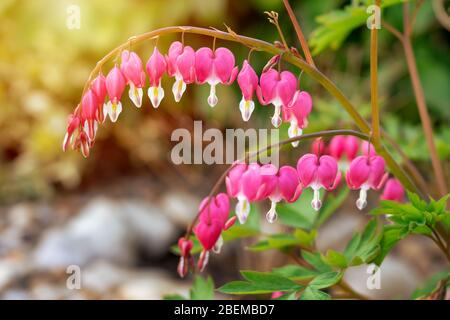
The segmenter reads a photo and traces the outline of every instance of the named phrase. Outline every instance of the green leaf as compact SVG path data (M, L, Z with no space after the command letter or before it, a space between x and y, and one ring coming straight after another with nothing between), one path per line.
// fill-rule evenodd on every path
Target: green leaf
M318 213L313 209L308 201L297 201L293 203L285 203L277 205L277 212L281 223L288 226L309 230L312 229L314 221ZM307 199L312 199L313 193L309 188L303 191L302 198Z
M298 243L301 245L308 247L312 245L317 235L317 231L318 230L314 229L309 232L306 231L301 229L296 229L294 233L295 238L298 239Z
M327 200L321 209L318 215L317 219L315 223L315 227L318 228L340 207L341 207L347 198L350 192L349 188L342 188L339 192L337 196L330 194L327 199Z
M193 286L190 291L190 296L191 300L212 300L214 297L214 283L211 277L209 276L205 279L200 276L196 276L194 280L194 282Z
M409 234L408 230L406 228L406 233L404 227L396 225L385 225L383 229L382 237L380 243L380 251L376 258L375 257L374 263L380 266L386 256L390 251L398 242Z
M272 235L266 239L260 241L252 246L248 247L249 250L258 252L259 251L264 251L268 250L275 249L279 250L294 246L301 245L300 240L291 234L275 234L277 235Z
M330 287L334 285L340 281L344 273L340 272L328 272L319 275L314 278L308 285L308 287L316 289L321 289Z
M181 295L177 294L168 294L163 296L163 300L188 300L187 298Z
M289 278L293 280L301 280L313 278L313 277L318 275L319 273L318 271L309 269L302 266L294 265L287 265L282 267L274 269L274 273L278 274L285 277Z
M302 256L304 260L312 266L318 271L322 273L332 271L332 269L322 258L320 253L314 253L306 251L302 251Z
M330 265L334 267L341 268L346 268L348 264L346 258L342 253L329 249L326 254L324 258L325 261Z
M330 295L324 292L314 288L312 288L308 286L303 292L300 298L300 300L329 300L331 299Z
M352 259L355 255L360 243L361 239L361 235L359 233L355 233L352 238L347 245L344 251L344 255L346 258L346 259L351 261Z
M249 271L241 271L242 276L249 281L234 281L226 284L218 289L220 292L228 294L257 294L270 293L276 291L290 291L302 289L302 286L285 277L273 273Z

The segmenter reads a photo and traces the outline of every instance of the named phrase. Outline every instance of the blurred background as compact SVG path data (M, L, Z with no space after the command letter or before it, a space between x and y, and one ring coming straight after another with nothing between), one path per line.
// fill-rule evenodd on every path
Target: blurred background
M172 79L163 79L166 96L158 110L153 110L147 98L139 111L124 97L124 110L117 124L106 123L100 130L90 157L85 159L75 151L62 152L61 146L68 115L78 103L85 81L98 60L129 37L157 28L174 25L191 25L224 29L224 22L238 33L271 41L278 40L276 30L267 20L264 11L273 10L280 12L280 22L288 42L297 46L295 34L280 0L117 0L113 1L95 0L1 0L0 5L0 200L0 299L137 299L158 299L169 293L187 293L192 279L179 279L176 273L177 257L169 251L196 212L198 204L224 170L225 166L188 165L174 166L170 160L171 132L177 128L193 129L193 120L204 120L204 126L215 128L269 128L272 109L257 107L250 123L243 123L238 108L241 96L236 84L218 88L219 104L212 110L206 103L208 86L189 86L180 104L175 104L171 95ZM339 36L318 21L317 17L349 5L352 1L320 0L291 1L307 35L314 33L313 48L319 68L333 79L364 116L369 116L369 33L365 27L351 30L338 42ZM380 95L383 127L392 135L423 173L433 193L435 185L430 176L429 156L416 107L401 45L391 34L382 30L380 34ZM436 134L435 138L448 181L450 149L450 62L450 35L436 20L430 1L425 1L418 15L415 28L414 45L419 70ZM381 291L366 293L378 298L406 298L432 275L446 266L441 255L427 239L411 237L401 243L384 264ZM263 271L287 262L275 253L251 253L244 250L247 240L227 245L223 253L212 257L206 273L212 274L217 286L238 277L238 270L251 268ZM313 94L314 106L307 132L333 128L353 128L350 120L333 98L304 74L300 86ZM352 193L347 202L324 227L318 240L319 249L342 248L354 230L364 226L367 216L356 212L353 205L356 195ZM66 268L70 265L81 266L82 285L80 290L68 290ZM81 29L69 29L66 25L70 5L80 6ZM387 8L383 18L401 29L402 14L401 5ZM365 269L349 271L349 282L358 290L365 290ZM247 56L249 49L218 40L217 45L227 46L235 53L238 66ZM212 45L212 39L187 34L184 41L195 48ZM293 164L309 146L283 152L281 163ZM154 40L133 47L145 62L153 51ZM270 56L254 52L251 57L258 74ZM181 40L179 35L160 38L157 46L164 54L172 41ZM372 204L376 205L378 195L373 195ZM283 68L299 72L284 63ZM280 133L286 137L286 127Z

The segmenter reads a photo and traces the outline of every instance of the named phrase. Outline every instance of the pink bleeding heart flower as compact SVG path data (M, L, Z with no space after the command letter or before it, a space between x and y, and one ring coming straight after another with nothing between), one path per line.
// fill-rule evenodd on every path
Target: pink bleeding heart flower
M283 296L285 293L281 291L276 291L271 294L271 299L277 299Z
M105 119L103 111L105 99L107 94L106 84L106 80L105 76L101 73L92 81L92 83L90 87L97 97L98 102L97 119L98 122L103 123Z
M73 114L69 115L67 125L66 133L63 140L63 151L67 150L68 146L73 144L73 135L75 131L75 130L79 128L81 122L80 118L77 114L79 109L79 105L75 110Z
M310 187L313 189L314 193L313 199L311 203L312 207L317 211L321 208L322 204L320 197L320 189L323 188L328 191L334 190L340 182L341 176L336 159L328 155L324 155L319 158L316 154L306 154L300 158L297 164L297 170L299 178L303 188Z
M193 241L191 240L187 240L183 237L181 237L178 241L178 245L180 252L180 258L177 269L178 274L179 274L182 278L187 275L189 267L194 265L193 264L193 258L191 254L191 251L193 247Z
M345 172L348 168L349 163L356 157L358 152L359 146L359 142L357 138L353 136L345 136L339 135L333 137L330 142L328 148L329 154L338 160L340 170Z
M167 67L167 71L170 76L174 76L176 80L172 88L172 90L176 102L179 102L186 89L186 85L195 82L195 52L192 47L188 46L184 46L181 42L177 41L172 43L169 49L168 55L166 57Z
M142 89L145 85L146 78L145 73L143 69L142 62L139 56L135 52L131 52L127 50L124 50L121 55L121 70L130 87L129 90L129 96L132 101L136 107L140 108L142 105L143 89Z
M266 218L269 223L273 223L277 219L277 215L276 208L277 203L283 200L289 203L295 202L299 197L301 195L302 189L296 169L290 166L284 166L279 169L277 174L274 177L274 186L268 198L271 200L271 206L270 210L266 213Z
M361 144L361 151L363 155L373 157L371 156L376 156L377 154L373 145L367 141L363 140Z
M200 212L199 221L194 230L194 232L199 240L203 247L202 255L199 261L199 267L202 271L206 265L208 260L209 252L211 249L215 252L219 252L224 240L221 237L221 232L232 225L227 222L230 210L230 205L228 195L221 193L209 200L209 199L205 198L200 205ZM230 220L234 222L235 218Z
M385 172L385 160L380 156L358 156L352 161L346 174L347 183L350 189L355 190L360 189L360 195L356 202L356 207L360 210L364 209L367 204L367 191L371 189L379 190L382 187L388 176Z
M244 60L242 68L237 77L237 81L240 88L242 92L242 99L239 105L240 112L244 121L248 121L250 118L253 111L254 111L255 105L253 101L253 95L256 90L258 86L258 77L256 73L252 67L247 60Z
M116 65L108 74L106 78L106 87L109 98L109 101L105 104L104 109L104 115L108 114L112 122L116 122L119 116L122 111L122 105L120 101L122 95L126 85L126 80L120 69Z
M238 202L236 206L236 215L240 223L244 224L250 212L250 203L267 198L270 194L273 188L273 180L271 177L276 174L276 167L269 165L261 167L258 163L253 163L248 165L243 163L237 163L230 171L225 180L229 197L237 198Z
M382 194L381 197L382 200L388 200L400 202L403 202L405 197L405 191L402 185L398 180L394 178L389 178L386 183Z
M222 84L229 85L234 82L237 75L238 69L235 65L235 59L233 54L229 49L221 47L216 49L215 51L207 47L202 47L195 52L196 59L195 66L197 82L200 84L208 83L210 86L210 94L207 100L209 105L214 108L218 101L216 94L216 85L220 83Z
M290 122L290 126L288 130L288 136L291 138L301 136L303 132L303 129L307 126L308 122L307 118L310 113L312 109L312 98L308 92L304 91L297 90L294 95L291 102L288 106L283 106L283 120L286 122ZM291 143L295 147L299 145L299 141L295 141Z
M94 141L98 125L97 121L98 103L99 105L98 99L93 90L89 89L84 95L81 102L81 119L82 125L90 141Z
M73 148L76 150L80 150L83 156L86 158L89 156L90 151L91 143L85 131L82 130L78 132L78 136L75 140Z
M161 85L161 79L163 75L167 69L167 64L163 56L155 46L153 53L149 59L146 65L147 73L149 78L150 86L148 90L148 96L154 108L157 108L164 97L164 91Z
M260 103L263 105L273 104L275 108L275 111L271 121L274 127L278 128L281 124L281 110L282 106L289 106L290 103L296 91L297 85L297 79L291 72L287 71L279 72L273 69L263 72L260 78L260 84L257 89L257 93Z

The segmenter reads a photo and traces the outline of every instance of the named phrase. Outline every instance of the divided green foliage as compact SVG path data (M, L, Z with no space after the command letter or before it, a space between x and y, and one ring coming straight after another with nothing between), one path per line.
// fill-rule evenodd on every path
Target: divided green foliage
M368 18L371 14L366 11L369 5L374 4L369 1L364 1L368 3L363 2L358 5L348 5L342 9L338 9L328 13L319 16L315 19L320 25L312 33L309 42L312 49L312 53L316 55L328 48L335 50L339 48L343 42L349 35L352 31L361 26L365 26ZM404 0L386 0L382 1L382 8L383 8L404 2Z
M266 239L262 240L251 246L247 248L252 251L264 251L274 249L285 251L290 249L295 246L308 247L312 245L317 234L316 229L309 232L300 229L296 229L293 234L275 234L267 237Z
M271 293L276 291L289 292L297 291L303 287L303 286L285 277L272 273L267 272L245 271L240 271L246 281L233 281L224 285L218 289L221 293L242 295L245 294L260 294Z
M200 276L195 276L194 282L190 291L189 298L179 294L168 294L163 297L164 300L210 300L214 299L214 284L213 280L209 275L206 279Z
M384 225L382 236L380 243L380 251L374 262L380 265L386 256L397 243L399 241L410 234L419 234L427 236L431 236L434 228L438 222L442 222L450 230L450 211L446 211L446 205L450 195L447 195L438 200L431 199L428 203L415 194L409 192L408 197L411 203L401 203L393 201L381 201L380 206L372 211L371 214L376 215L386 215L389 220L394 224Z

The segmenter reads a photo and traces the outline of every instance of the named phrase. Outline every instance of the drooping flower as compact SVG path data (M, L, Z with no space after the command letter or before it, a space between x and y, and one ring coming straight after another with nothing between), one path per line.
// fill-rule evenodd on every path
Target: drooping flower
M86 158L89 156L90 151L91 143L85 131L83 130L79 130L78 133L77 137L74 142L73 147L76 150L80 150L83 156Z
M103 111L105 100L107 93L106 84L106 80L105 76L101 73L92 81L91 87L90 87L97 97L98 103L97 118L98 122L103 123L105 119L105 117Z
M307 118L310 113L312 109L312 98L308 92L304 91L297 90L294 95L291 102L288 106L283 106L282 110L283 116L283 121L290 122L290 126L288 130L288 136L291 138L301 136L303 132L303 129L307 126L308 122ZM299 141L295 141L291 143L295 147L299 145Z
M342 175L338 169L337 161L332 156L324 155L319 158L316 154L306 154L300 158L297 164L297 170L299 178L303 188L310 187L313 189L314 193L313 199L311 203L312 207L316 210L320 209L322 205L320 198L320 189L323 188L328 191L334 190L339 183Z
M200 210L199 223L194 227L194 232L199 240L203 247L203 250L199 260L199 269L203 270L208 261L209 255L209 251L212 250L216 252L219 252L223 242L221 235L222 231L227 229L232 226L236 218L234 217L228 220L230 209L229 197L225 193L221 193L209 200L209 198L205 198L200 205Z
M216 49L214 52L209 47L202 47L195 52L195 66L197 83L201 84L208 83L210 86L210 94L207 100L209 105L214 108L218 101L216 94L216 85L220 83L222 84L229 85L234 81L237 75L238 69L235 65L235 59L233 54L229 49L221 47Z
M178 274L183 278L188 272L190 266L193 266L193 258L191 254L191 251L193 247L193 242L192 240L188 240L183 237L181 237L178 242L178 246L180 251L180 258L177 269Z
M121 55L121 70L130 87L129 90L129 96L132 101L136 107L140 108L142 105L143 89L141 88L145 87L145 73L143 69L142 62L139 56L135 52L131 52L127 50L124 50Z
M328 154L328 151L326 146L322 138L316 138L311 145L311 152L320 156L321 155Z
M98 124L97 123L98 101L97 97L93 91L93 90L89 89L82 98L81 105L81 117L82 125L90 141L94 141Z
M63 151L67 150L68 146L73 144L73 135L76 129L78 129L80 125L80 119L78 115L77 114L79 109L79 105L75 110L74 113L69 115L67 125L66 133L63 140Z
M295 202L301 194L302 189L296 169L290 166L284 166L279 169L277 174L273 176L274 181L272 189L269 198L271 201L271 206L270 210L266 213L266 218L268 222L273 223L277 219L277 215L276 208L277 203L283 200L289 203Z
M333 137L330 142L328 146L328 150L329 154L338 160L340 170L345 172L348 168L349 163L356 157L358 152L359 146L359 142L357 138L353 136L345 136L339 135Z
M405 191L402 185L398 180L394 178L389 178L386 182L381 198L383 200L388 200L400 202L403 202L405 197Z
M230 197L237 198L238 202L236 206L236 214L240 223L244 224L250 211L250 203L267 198L273 189L273 179L270 177L276 175L276 167L268 165L261 167L258 163L253 163L248 165L244 163L238 163L231 169L225 180L228 194Z
M195 52L192 47L188 46L184 46L181 42L177 41L172 43L169 49L168 55L166 57L167 67L167 71L169 75L175 77L175 82L172 88L172 93L173 91L175 101L179 102L186 89L186 85L195 82Z
M242 69L240 71L237 77L237 81L240 88L242 92L242 99L240 102L239 107L242 117L244 121L248 121L250 119L251 115L254 110L255 106L253 99L253 95L256 90L258 86L258 77L256 73L252 67L247 60L244 60Z
M345 136L339 135L332 138L328 147L329 154L334 157L339 161L345 156L348 161L352 161L357 155L359 146L357 137L351 136Z
M360 189L359 197L356 202L356 207L360 210L364 209L367 204L367 190L372 189L378 190L382 187L388 176L385 172L385 160L380 156L358 156L352 161L346 174L347 183L350 189L355 190Z
M108 114L112 122L116 122L118 117L122 110L122 105L120 101L121 98L126 85L126 80L120 69L116 65L108 74L106 78L106 87L109 99L109 101L105 104L104 109L104 115Z
M153 53L149 59L146 65L147 73L149 78L150 86L148 90L148 96L154 108L157 108L164 97L164 90L161 85L161 79L163 75L167 69L167 64L163 56L158 50L155 46Z
M291 72L287 71L279 72L272 68L262 73L260 80L260 85L257 89L257 93L260 103L263 105L273 104L275 108L274 114L271 121L274 127L278 128L281 124L281 110L282 106L289 106L290 103L295 93L297 86L297 79Z

